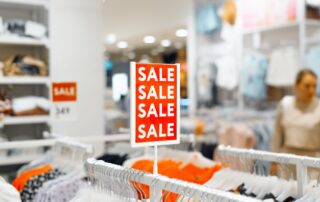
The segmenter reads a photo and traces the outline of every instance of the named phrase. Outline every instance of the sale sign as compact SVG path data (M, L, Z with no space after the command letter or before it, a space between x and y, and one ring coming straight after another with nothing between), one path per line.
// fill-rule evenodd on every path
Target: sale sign
M165 145L172 144L180 144L180 77L179 79L180 68L179 64L147 64L131 63L131 143L132 147L147 146Z
M72 101L76 101L77 99L77 86L75 82L64 82L62 83L53 83L52 88L52 97L54 102L61 102Z
M52 113L53 120L58 121L62 121L75 120L76 118L76 112L77 90L77 83L75 82L54 82L52 85L52 103L53 101L52 109Z

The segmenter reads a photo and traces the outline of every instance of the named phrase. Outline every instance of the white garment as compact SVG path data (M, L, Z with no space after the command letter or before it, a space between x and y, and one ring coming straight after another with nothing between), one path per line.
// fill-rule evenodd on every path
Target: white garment
M49 111L50 107L50 102L48 99L41 97L32 96L28 96L26 97L22 97L13 99L12 102L12 107L14 112L16 113L34 109L38 107L44 110Z
M226 23L224 22L222 26L221 32L220 35L223 40L229 42L234 42L236 40L236 36L235 31L236 31L235 26L233 26L228 23Z
M238 86L239 80L238 73L239 73L237 68L235 58L231 56L221 56L223 57L217 59L215 62L216 65L218 69L217 80L217 85L220 87L230 90L232 90Z
M77 193L76 197L71 200L70 202L104 202L108 201L113 202L132 202L137 200L123 199L119 198L121 197L111 196L106 193L100 192L93 189L93 188L88 187L82 189Z
M8 184L1 176L0 179L0 201L3 202L21 202L20 195L18 191L10 184Z
M295 78L299 70L299 56L298 52L295 48L291 47L285 47L287 48L277 49L272 52L269 66L267 74L267 84L273 86L278 86L282 87L291 86L294 84Z

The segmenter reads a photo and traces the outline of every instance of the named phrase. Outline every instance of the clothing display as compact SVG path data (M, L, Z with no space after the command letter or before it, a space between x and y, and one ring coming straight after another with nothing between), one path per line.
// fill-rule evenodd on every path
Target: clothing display
M296 75L300 68L299 67L299 56L298 52L295 48L291 47L288 47L279 49L274 50L271 54L270 63L267 73L267 84L273 86L278 86L282 87L287 86L292 86L294 83Z
M197 32L205 34L212 33L216 31L220 28L221 24L221 20L218 15L216 6L214 5L208 5L201 8L197 11L196 18L196 28Z
M223 13L222 18L223 20L231 25L234 25L236 20L237 14L237 10L236 5L234 1L235 0L227 0L223 6Z
M221 57L216 59L215 62L216 65L218 70L217 77L217 84L218 86L226 89L231 90L237 87L239 82L239 73L236 64L235 58L231 56L223 56Z
M127 154L123 155L111 154L106 154L104 155L103 155L97 158L99 160L104 160L102 161L118 165L123 165L124 162L128 159L128 155Z
M33 201L34 198L37 193L37 192L43 185L45 183L58 177L62 175L61 171L60 171L57 169L54 170L47 173L41 174L30 179L29 179L27 183L24 187L20 194L21 196L22 201Z
M241 69L241 90L243 95L249 98L251 98L257 100L261 100L265 98L266 96L266 83L265 81L267 73L268 65L268 60L266 56L262 54L256 52L252 52L250 53L245 55L243 59L243 65Z
M320 103L318 99L314 98L310 104L299 103L295 98L290 96L285 96L287 97L283 98L279 106L276 120L275 129L275 133L273 138L272 151L277 152L286 152L286 148L290 148L292 150L296 150L296 152L292 152L302 155L304 153L307 155L315 156L319 156L320 140L318 135L320 131Z
M211 106L218 104L217 101L217 89L216 82L217 72L217 68L215 64L211 63L204 63L199 61L199 66L197 69L197 84L199 101L198 101L200 105Z
M26 55L11 55L4 60L4 67L2 68L4 77L5 76L26 76L24 75L33 76L47 76L48 74L48 69L46 65L42 60L34 58L34 57Z
M204 157L198 152L189 152L167 149L162 148L158 153L158 173L168 177L182 180L199 184L205 183L214 173L222 168L221 165L214 162ZM152 155L148 156L144 156L127 160L124 164L124 166L147 172L152 173L153 169L153 162ZM149 197L149 191L148 186L140 185L142 186L147 198ZM177 194L170 194L170 201L175 201Z
M4 23L7 32L11 33L9 34L14 34L22 36L27 36L35 38L42 38L46 36L47 31L46 27L42 24L37 22L32 21L16 20L6 20Z
M228 145L238 148L254 148L256 144L256 137L253 130L247 126L243 124L234 124L226 126L219 131L219 144Z
M12 101L12 106L13 114L17 116L34 115L48 114L48 113L50 109L50 102L48 99L41 97L31 96L27 96L29 97L24 97L14 98Z

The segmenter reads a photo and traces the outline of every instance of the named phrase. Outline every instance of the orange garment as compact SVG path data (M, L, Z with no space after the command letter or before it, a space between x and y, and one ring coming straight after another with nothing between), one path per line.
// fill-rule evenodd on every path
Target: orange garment
M26 184L31 178L48 172L52 171L53 168L52 167L50 164L45 164L45 165L27 171L21 174L13 181L12 185L20 192L21 192Z
M210 179L211 179L214 173L222 169L222 166L219 164L214 165L213 167L209 167L201 168L197 166L192 163L188 163L188 164L182 167L183 162L179 162L172 160L159 160L158 163L158 173L167 177L181 180L198 184L202 184L206 183ZM141 170L146 172L153 173L153 160L140 160L135 162L132 166L133 169ZM150 198L149 186L145 185L140 185L143 190L145 194L145 197L142 197L139 193L139 199L144 198ZM168 202L175 201L180 196L175 193L171 193L166 197ZM163 191L163 194L168 194L168 191ZM134 183L134 186L137 187L137 183Z

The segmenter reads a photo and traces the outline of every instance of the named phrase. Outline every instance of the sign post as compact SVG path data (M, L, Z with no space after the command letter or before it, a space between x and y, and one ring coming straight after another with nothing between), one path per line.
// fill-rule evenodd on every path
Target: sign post
M132 147L139 147L154 146L154 150L155 154L154 159L154 174L158 174L158 170L157 163L158 159L157 152L159 145L180 144L180 79L179 75L180 71L180 64L143 64L132 62L130 67L131 79L131 143Z

